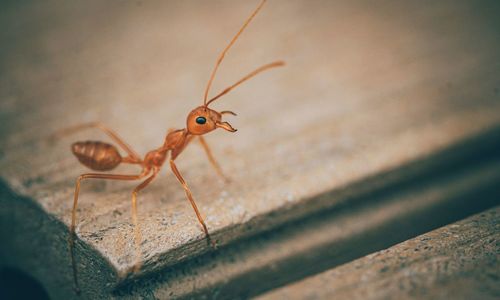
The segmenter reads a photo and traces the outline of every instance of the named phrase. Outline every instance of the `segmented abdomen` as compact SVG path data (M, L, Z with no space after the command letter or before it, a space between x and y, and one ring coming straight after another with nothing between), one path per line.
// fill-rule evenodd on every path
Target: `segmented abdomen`
M77 142L73 144L71 148L73 153L78 159L82 164L94 170L101 171L105 171L113 169L121 163L122 158L115 146L103 142L95 141L87 141L83 142Z

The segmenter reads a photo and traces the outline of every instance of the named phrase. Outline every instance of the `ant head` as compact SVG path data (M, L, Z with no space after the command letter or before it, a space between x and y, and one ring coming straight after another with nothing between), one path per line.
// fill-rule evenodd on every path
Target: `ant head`
M236 115L235 113L230 111L226 111L218 112L207 107L208 106L203 105L196 108L190 112L187 118L187 129L190 134L197 135L202 135L212 131L218 128L222 128L230 132L236 132L237 130L233 128L230 124L226 122L222 122L222 115L227 114Z
M271 68L282 66L284 65L284 61L276 61L260 67L247 75L234 84L230 86L214 97L209 100L208 97L209 91L218 69L226 54L241 34L266 2L266 0L262 0L258 6L245 22L238 32L220 54L208 81L205 91L203 105L192 110L187 117L187 132L194 135L202 135L214 130L217 128L222 128L230 132L237 132L228 122L222 122L222 115L226 114L237 115L233 112L229 111L218 112L209 108L208 109L209 104L215 101L242 83L260 73Z

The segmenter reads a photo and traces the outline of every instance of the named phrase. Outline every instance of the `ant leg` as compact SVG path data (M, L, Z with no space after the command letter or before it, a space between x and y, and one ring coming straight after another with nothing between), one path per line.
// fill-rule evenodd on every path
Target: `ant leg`
M212 242L206 225L198 209L191 192L187 184L178 170L173 160L174 159L170 159L170 165L173 172L183 187L185 191L187 197L191 204L202 227L208 242L211 243L213 248L216 246L214 242Z
M145 169L141 174L137 175L129 175L111 174L91 173L83 174L78 177L76 181L74 197L74 201L72 211L72 219L70 227L69 243L70 253L72 263L74 284L75 284L75 289L77 293L80 293L79 284L78 286L77 270L74 253L74 240L76 235L75 231L76 223L76 213L81 182L82 180L87 179L100 179L123 180L136 180L142 178L148 174L149 170Z
M213 156L211 151L207 143L204 138L200 135L199 138L200 143L204 149L207 155L210 162L218 174L218 175L222 177L226 183L230 182L229 178L225 176L221 168Z
M79 131L90 128L96 128L100 130L106 134L122 148L130 157L127 162L134 163L141 163L142 161L139 155L125 142L113 130L109 128L105 125L99 122L89 122L91 123L86 123L73 126L59 131L53 134L49 139L56 139L66 135L72 134Z
M138 272L142 266L141 261L140 244L142 240L141 231L137 216L137 196L138 192L145 188L150 182L154 180L157 175L159 171L157 168L153 169L153 174L144 181L133 190L132 195L132 219L134 227L134 236L136 256L136 262L134 266L134 272Z

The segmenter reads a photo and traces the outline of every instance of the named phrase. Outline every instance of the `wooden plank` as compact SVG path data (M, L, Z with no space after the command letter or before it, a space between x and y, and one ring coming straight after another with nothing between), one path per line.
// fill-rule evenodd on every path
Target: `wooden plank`
M459 219L496 204L500 196L500 160L497 155L496 161L485 161L479 166L469 165L462 168L454 168L435 176L428 174L410 183L402 183L369 191L365 193L357 193L352 189L335 195L335 200L344 198L345 202L331 209L322 211L306 218L289 223L254 237L234 243L214 253L210 253L172 268L133 282L126 282L117 289L117 295L135 297L145 296L149 291L157 298L180 298L185 299L202 298L207 295L215 295L219 299L248 298L287 283L350 261Z
M155 297L160 298L196 298L205 295L216 295L223 299L232 299L236 297L248 297L365 255L494 205L500 196L500 160L497 142L484 149L485 141L500 141L500 131L495 132L453 147L447 151L433 155L424 161L420 160L388 174L381 174L372 179L354 184L346 189L326 194L311 200L319 203L328 199L336 199L337 204L330 209L321 211L253 237L234 242L213 252L192 258L165 269L153 272L141 278L127 279L111 289L106 283L114 280L105 260L85 244L79 245L84 267L90 272L79 275L94 286L84 291L87 298L108 298L110 293L119 298ZM46 215L29 199L14 195L4 185L0 185L0 207L9 207L9 210L0 210L0 228L6 245L0 249L0 260L28 273L35 273L56 296L62 297L71 292L71 284L52 274L66 274L68 265L60 262L66 257L66 235L62 224L53 220ZM26 241L30 241L30 247L26 247Z
M500 206L487 210L464 220L427 233L384 250L372 254L339 267L272 291L257 298L262 300L281 299L498 299L500 295L499 276L500 278L499 255L500 245L498 241L500 237Z
M394 1L381 2L378 7L362 2L342 4L329 1L305 2L270 2L225 62L214 90L223 88L256 66L274 59L285 59L289 66L257 78L221 101L216 108L236 110L240 116L232 121L239 130L235 135L216 131L209 139L220 162L233 181L229 186L219 182L199 149L191 147L179 159L179 165L193 191L210 230L221 246L335 205L342 199L333 197L318 200L318 195L349 188L352 184L422 159L459 141L482 133L500 124L498 37L494 11L475 2L401 3ZM98 2L73 4L54 2L30 5L12 4L2 11L0 44L5 45L0 56L0 109L4 126L0 130L0 175L10 193L33 203L52 219L68 226L74 178L85 171L67 149L74 140L104 138L99 133L89 132L51 144L46 143L46 137L56 130L75 123L97 120L105 121L142 153L160 144L170 126L183 126L186 113L200 102L203 89L216 55L255 4L224 2L215 6L191 2L174 3L106 4ZM129 193L135 184L107 182L85 184L79 210L78 247L84 287L108 289L123 281L134 261ZM180 187L173 176L165 176L163 171L159 179L140 195L139 209L144 241L142 248L144 276L207 252L202 233ZM56 257L67 263L63 225L57 227L62 245ZM95 267L91 262L102 265L103 281L97 286L93 278ZM71 270L59 272L70 287ZM13 223L2 231L7 236ZM119 172L137 172L126 168Z

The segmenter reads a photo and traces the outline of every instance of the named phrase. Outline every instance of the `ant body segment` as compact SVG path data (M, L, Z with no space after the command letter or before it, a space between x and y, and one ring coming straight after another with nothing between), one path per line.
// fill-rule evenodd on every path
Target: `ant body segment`
M175 160L189 144L193 139L197 139L205 151L210 162L219 176L227 180L205 140L203 135L220 128L230 132L237 132L229 123L222 120L223 116L227 114L237 116L233 111L223 111L219 112L210 108L209 105L245 81L266 70L284 65L284 61L277 61L264 65L250 73L212 98L208 100L209 91L217 71L227 52L262 7L267 0L262 0L219 56L205 89L203 105L197 107L188 114L185 129L169 130L164 140L163 145L156 149L150 151L142 158L112 130L98 122L78 125L59 132L57 136L69 134L85 129L94 128L100 130L109 136L127 155L123 157L114 145L99 141L93 141L77 142L72 145L71 149L73 153L83 165L95 171L110 171L122 163L139 165L142 170L139 174L133 175L101 173L86 173L79 176L76 181L70 229L69 242L75 288L79 292L77 276L77 269L74 254L74 245L76 222L76 214L81 182L88 179L103 179L129 181L144 179L132 192L132 220L134 227L134 235L137 261L134 267L134 272L138 271L141 267L139 251L141 239L141 234L137 218L137 194L155 179L164 163L168 160L172 171L182 186L209 243L215 248L215 243L211 242L207 227L194 199L189 187L176 166Z

